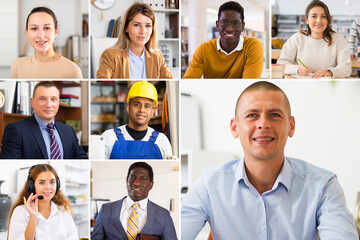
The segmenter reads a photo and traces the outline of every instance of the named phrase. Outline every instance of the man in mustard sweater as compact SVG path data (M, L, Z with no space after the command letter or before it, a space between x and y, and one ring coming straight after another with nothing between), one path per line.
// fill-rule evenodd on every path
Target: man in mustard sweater
M254 38L244 37L240 35L243 30L245 25L244 18L244 9L238 2L230 1L220 5L216 27L219 33L220 37L201 44L195 52L188 68L183 78L201 78L202 76L205 78L260 78L263 66L263 47L260 41Z

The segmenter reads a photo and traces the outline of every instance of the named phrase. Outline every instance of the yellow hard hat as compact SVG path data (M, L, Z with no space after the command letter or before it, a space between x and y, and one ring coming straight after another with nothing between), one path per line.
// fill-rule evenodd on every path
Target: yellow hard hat
M147 98L153 100L154 102L154 109L158 104L158 100L157 91L154 85L146 81L141 81L137 82L130 88L126 101L128 105L129 103L132 98L141 97Z

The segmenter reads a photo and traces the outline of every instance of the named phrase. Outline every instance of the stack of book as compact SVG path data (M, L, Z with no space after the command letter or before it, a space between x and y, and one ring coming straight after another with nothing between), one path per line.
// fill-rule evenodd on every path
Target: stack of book
M70 94L61 94L60 97L61 104L66 105L72 106L79 107L81 106L81 102L79 96L74 95Z

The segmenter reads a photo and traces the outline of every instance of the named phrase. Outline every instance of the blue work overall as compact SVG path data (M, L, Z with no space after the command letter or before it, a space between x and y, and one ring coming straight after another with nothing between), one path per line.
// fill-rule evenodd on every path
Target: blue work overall
M143 141L125 140L124 136L120 129L121 128L115 128L114 131L118 139L114 144L110 157L110 159L162 159L162 155L160 149L155 143L156 140L159 134L158 132L154 130L151 135L149 141Z

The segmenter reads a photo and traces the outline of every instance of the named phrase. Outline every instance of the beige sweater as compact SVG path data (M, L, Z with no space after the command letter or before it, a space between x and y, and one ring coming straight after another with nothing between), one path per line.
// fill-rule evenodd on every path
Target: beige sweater
M334 33L332 36L333 39L331 47L322 39L314 39L301 33L296 33L287 40L282 49L281 54L277 62L280 64L286 64L285 73L288 74L296 74L300 64L297 60L298 57L306 66L310 67L312 72L315 72L319 70L329 70L333 73L333 77L349 77L352 71L351 67L350 50L344 37L338 33Z
M43 62L37 61L35 55L23 57L17 59L12 63L11 68L11 78L41 79L83 79L82 74L80 68L73 62L61 56L60 60L53 62Z

